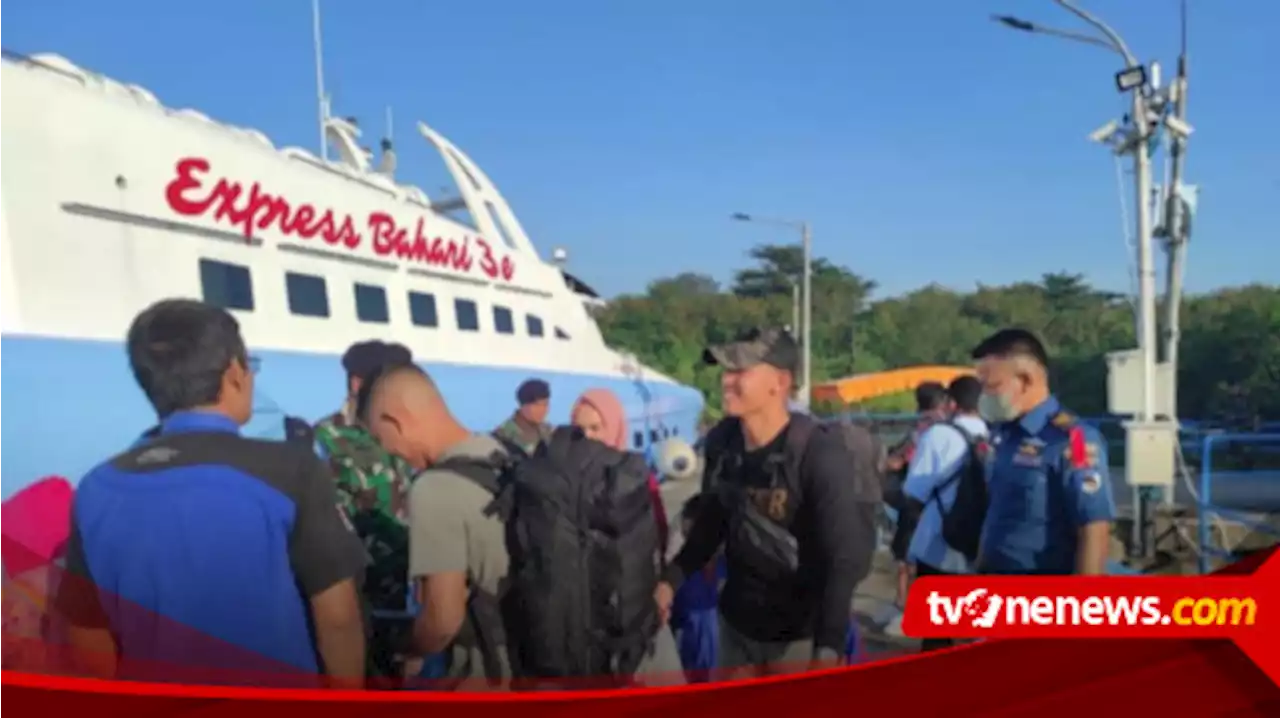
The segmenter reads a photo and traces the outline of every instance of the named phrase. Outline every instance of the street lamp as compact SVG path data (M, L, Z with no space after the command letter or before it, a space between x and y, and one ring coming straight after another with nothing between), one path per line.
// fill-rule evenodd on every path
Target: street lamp
M994 20L1012 29L1062 38L1107 49L1121 56L1126 66L1115 76L1117 89L1132 95L1130 131L1120 142L1117 151L1134 155L1136 210L1139 286L1139 316L1143 403L1139 421L1150 422L1156 419L1155 377L1156 373L1155 281L1151 242L1150 199L1151 195L1150 128L1144 92L1149 87L1147 73L1117 33L1096 17L1066 0L1053 1L1100 31L1101 37L1049 27L1010 16L993 16ZM1104 138L1094 134L1096 139L1109 142L1120 133L1110 132Z
M1102 37L1044 26L1011 16L993 16L994 20L1012 29L1067 39L1107 49L1119 55L1124 61L1124 68L1114 76L1118 91L1131 94L1132 104L1128 127L1122 130L1114 121L1094 132L1090 139L1111 145L1118 155L1131 154L1134 159L1139 286L1139 313L1142 401L1134 421L1127 424L1126 463L1129 484L1135 488L1139 519L1135 521L1133 545L1146 554L1147 501L1142 486L1161 486L1171 489L1174 471L1173 460L1175 434L1172 422L1158 422L1156 397L1157 343L1154 264L1152 255L1151 198L1151 139L1154 134L1153 115L1181 142L1191 131L1182 119L1164 111L1169 107L1171 91L1181 93L1185 87L1185 63L1181 67L1176 86L1162 94L1159 87L1158 70L1153 66L1150 72L1138 61L1120 36L1101 20L1067 0L1053 0L1057 4L1093 27ZM1165 497L1173 498L1170 489Z
M811 381L811 363L812 285L812 259L811 234L809 224L805 221L786 220L755 216L739 212L731 215L732 220L778 226L800 231L801 236L803 269L802 273L803 315L800 319L802 355L801 401L806 408L810 405ZM793 302L796 300L795 286L793 282ZM796 314L793 303L793 319Z

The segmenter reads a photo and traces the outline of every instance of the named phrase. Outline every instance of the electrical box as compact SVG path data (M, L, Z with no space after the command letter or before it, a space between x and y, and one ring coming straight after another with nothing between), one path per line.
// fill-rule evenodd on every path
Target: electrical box
M1140 415L1143 408L1143 370L1141 350L1135 349L1107 354L1108 376L1107 381L1108 411L1113 414L1128 415ZM1176 417L1176 410L1173 404L1174 371L1168 363L1157 363L1156 369L1154 406L1157 416Z
M1173 489L1176 469L1175 458L1178 438L1177 425L1171 422L1140 423L1130 422L1124 424L1126 431L1125 468L1127 483L1132 487L1162 487Z

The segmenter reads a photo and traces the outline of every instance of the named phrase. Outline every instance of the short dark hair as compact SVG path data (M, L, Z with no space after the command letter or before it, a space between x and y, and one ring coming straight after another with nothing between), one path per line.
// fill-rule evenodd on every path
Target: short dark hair
M1044 345L1036 335L1028 330L1020 328L1008 328L999 330L982 341L972 350L971 357L976 360L992 357L1005 357L1024 356L1032 359L1047 369L1049 365L1049 357Z
M409 369L425 375L423 370L406 357L399 357L403 361L397 360L377 366L361 376L361 385L356 394L354 407L355 415L358 421L367 421L367 415L372 395L375 388L385 377L402 369Z
M968 413L976 412L982 392L981 382L975 377L971 375L964 375L953 380L947 387L947 393L960 411Z
M917 386L915 393L917 411L921 412L932 411L943 407L947 398L946 388L940 382L924 382Z
M168 299L155 303L136 316L129 328L126 343L130 365L135 378L159 417L163 419L176 412L216 403L220 398L223 376L234 361L248 368L247 350L236 319L224 309L190 299Z
M342 363L349 379L363 377L383 365L396 365L412 362L412 354L408 348L398 343L388 343L377 340L355 343L349 347L342 357Z

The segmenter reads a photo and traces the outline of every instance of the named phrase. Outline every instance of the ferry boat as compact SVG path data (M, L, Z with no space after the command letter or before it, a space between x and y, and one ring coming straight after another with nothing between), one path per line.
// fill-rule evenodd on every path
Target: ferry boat
M643 450L674 435L692 438L703 403L701 394L607 346L590 312L599 297L553 262L543 261L506 201L479 166L441 134L421 122L416 129L440 154L461 195L452 202L434 202L419 188L399 183L360 146L360 131L350 120L322 117L332 161L297 147L278 147L260 131L222 124L195 110L166 108L149 90L92 73L57 55L3 57L0 162L0 338L3 395L11 416L0 428L3 499L43 476L62 476L74 482L96 463L124 449L156 420L130 373L122 340L135 313L163 297L196 297L234 312L258 367L257 414L247 433L274 436L286 414L316 420L337 410L346 395L339 355L353 342L379 338L403 343L438 382L459 419L477 431L490 430L514 410L517 384L534 376L552 385L552 422L566 422L573 398L589 387L609 387L623 399L632 422L634 449ZM446 216L450 205L467 209L476 226Z

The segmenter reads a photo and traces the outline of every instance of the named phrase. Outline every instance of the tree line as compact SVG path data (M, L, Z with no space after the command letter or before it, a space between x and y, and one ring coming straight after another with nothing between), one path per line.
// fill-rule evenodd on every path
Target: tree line
M1130 297L1093 288L1081 274L1051 273L1038 279L1001 286L979 285L965 293L932 285L892 298L874 299L875 282L820 257L813 262L813 382L863 373L927 364L969 365L971 348L992 330L1016 325L1036 332L1049 347L1055 393L1076 412L1088 416L1106 415L1106 353L1136 347L1135 312ZM761 245L749 252L752 264L737 271L726 288L707 275L689 272L651 282L644 294L620 296L596 313L606 341L678 380L703 390L713 413L719 405L718 374L699 360L706 344L728 340L747 327L792 324L792 291L804 265L800 248L792 245ZM1280 286L1254 284L1183 297L1177 404L1181 418L1251 423L1280 420ZM873 401L859 408L870 411L911 411L911 396L893 396Z

